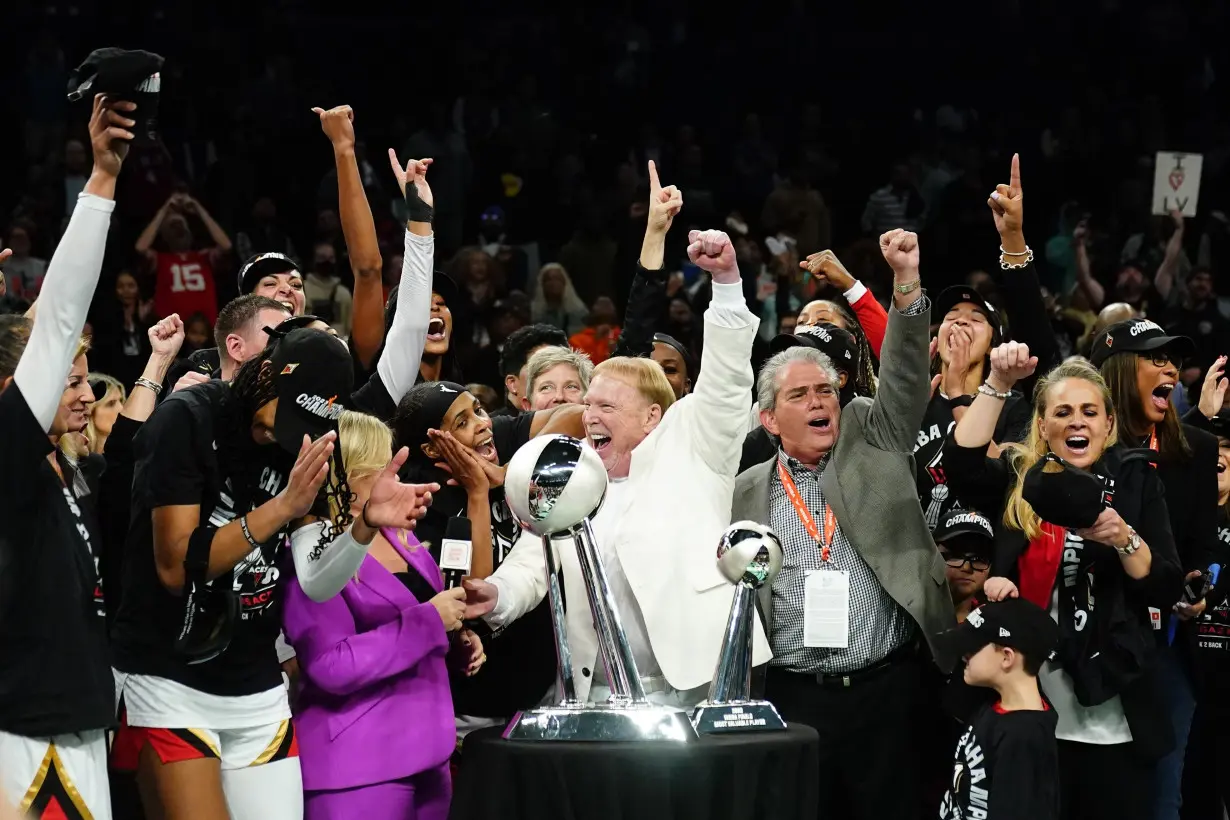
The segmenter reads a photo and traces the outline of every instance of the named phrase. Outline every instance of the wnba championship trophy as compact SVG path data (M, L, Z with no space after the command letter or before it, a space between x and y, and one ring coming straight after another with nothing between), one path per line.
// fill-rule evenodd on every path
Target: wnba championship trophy
M717 550L719 572L736 587L720 654L707 699L696 707L691 718L693 725L699 733L713 733L784 729L786 725L771 702L750 699L753 635L757 590L766 584L771 584L781 568L783 559L781 545L772 529L749 520L731 524L722 537Z
M683 741L695 739L695 732L683 710L653 705L647 700L596 545L590 521L603 502L607 486L607 473L598 455L579 440L565 435L537 436L515 453L505 473L505 496L511 510L525 530L542 538L545 560L547 591L557 651L557 700L554 705L517 713L504 732L505 739L582 741L666 740ZM611 695L605 704L586 703L577 699L558 571L552 540L569 537L575 547ZM570 606L580 606L583 602L572 600Z

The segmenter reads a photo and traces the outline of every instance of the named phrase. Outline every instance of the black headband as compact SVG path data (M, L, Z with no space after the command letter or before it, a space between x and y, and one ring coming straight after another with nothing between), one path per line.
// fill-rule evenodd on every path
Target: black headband
M445 415L459 396L467 392L466 387L455 382L441 381L433 384L422 404L414 411L409 420L408 429L410 439L399 444L411 447L411 457L421 456L420 445L429 441L427 434L428 429L440 429Z
M697 369L694 358L690 352L674 337L664 333L655 333L653 337L653 341L665 344L676 350L681 356L688 371L686 375L689 380L695 380L697 375L696 371Z

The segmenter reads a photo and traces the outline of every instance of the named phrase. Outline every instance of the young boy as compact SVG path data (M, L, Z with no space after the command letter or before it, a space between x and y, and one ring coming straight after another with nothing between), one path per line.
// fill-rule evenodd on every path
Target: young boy
M1058 639L1058 628L1045 611L1021 597L988 604L972 611L961 625L941 636L965 662L964 679L969 685L994 689L999 701L979 708L956 748L952 785L940 806L940 820L1057 820L1059 813L1056 714L1042 698L1037 681L1038 671L1053 651Z

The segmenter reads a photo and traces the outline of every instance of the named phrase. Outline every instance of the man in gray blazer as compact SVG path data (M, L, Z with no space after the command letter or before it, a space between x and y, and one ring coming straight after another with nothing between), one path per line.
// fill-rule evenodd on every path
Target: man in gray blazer
M840 403L836 371L830 359L818 350L800 345L777 354L763 366L757 386L762 425L780 442L777 456L737 476L731 521L752 520L774 527L784 549L783 569L771 586L762 590L760 605L774 655L765 677L765 693L787 720L811 725L821 734L822 817L908 817L916 813L919 764L913 730L922 694L924 669L919 647L956 623L943 562L925 523L915 487L912 450L930 394L928 359L930 303L920 288L917 236L901 230L881 236L881 249L894 272L894 294L883 348L877 396ZM956 659L935 654L941 669L950 669Z

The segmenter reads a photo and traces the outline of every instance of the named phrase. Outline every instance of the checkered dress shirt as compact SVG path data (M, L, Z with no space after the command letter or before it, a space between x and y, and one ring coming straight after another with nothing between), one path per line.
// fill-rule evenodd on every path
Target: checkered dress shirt
M821 560L820 544L809 535L789 499L775 466L772 472L770 491L770 524L778 536L783 550L783 567L773 583L772 665L802 673L844 674L864 669L880 661L909 641L914 631L914 621L882 587L874 573L851 543L838 522L831 542L829 563ZM810 571L846 571L849 576L850 603L848 648L809 648L804 646L804 622L805 580ZM785 465L818 527L822 526L826 504L820 486L820 478L830 459L827 455L816 470L809 468L779 450L778 461Z

